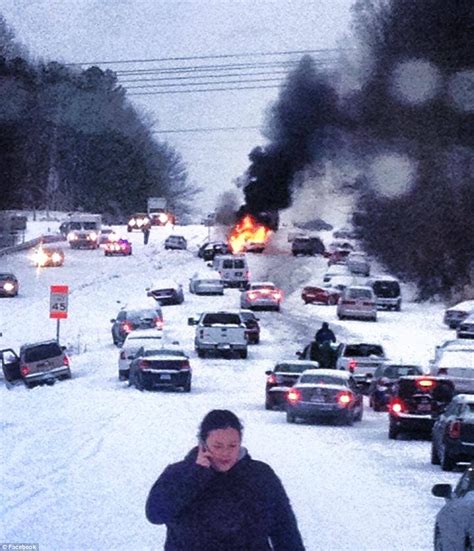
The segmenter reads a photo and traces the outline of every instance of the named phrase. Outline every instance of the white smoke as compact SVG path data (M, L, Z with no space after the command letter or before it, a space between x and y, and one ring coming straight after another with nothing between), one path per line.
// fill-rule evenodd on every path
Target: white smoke
M440 72L436 66L426 61L420 60L411 60L397 64L391 75L391 81L390 92L392 96L402 103L413 105L419 105L431 100L437 96L440 90L442 83L442 78Z
M380 194L390 197L400 196L410 191L416 180L416 164L408 156L400 154L385 154L377 157L373 160L369 169L369 180L373 188Z
M462 71L455 74L451 77L448 83L448 95L452 101L455 108L461 111L470 113L474 112L474 70L465 70L467 71Z

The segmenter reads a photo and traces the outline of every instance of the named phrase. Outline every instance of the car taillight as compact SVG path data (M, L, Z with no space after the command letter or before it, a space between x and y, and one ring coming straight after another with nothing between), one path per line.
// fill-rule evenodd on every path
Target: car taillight
M277 380L276 375L274 374L270 374L267 378L267 383L270 384L276 384Z
M251 300L255 300L258 296L259 295L255 292L249 292L248 294L248 298Z
M276 300L280 300L284 297L282 297L282 293L278 292L274 292L273 295Z
M353 372L357 366L357 361L353 359L350 359L348 363L348 370L351 372Z
M139 363L139 368L141 369L145 369L149 367L150 366L150 362L145 360L141 360Z
M21 374L24 376L28 375L30 373L30 369L25 365L22 365L20 368Z
M454 421L452 421L449 426L448 432L448 436L453 439L459 439L461 435L461 422L458 420Z
M424 378L420 379L416 379L416 385L419 390L423 392L429 392L433 390L436 385L436 383L433 379L429 379Z
M180 370L190 370L190 365L188 361L184 361L186 362L182 362L180 366Z
M301 398L301 394L299 390L297 389L293 389L289 390L286 396L287 400L290 404L296 404Z
M70 363L70 361L67 355L65 355L63 359L63 365L69 367Z
M336 398L339 405L343 406L347 406L352 400L352 394L347 391L342 391L338 393Z
M401 400L399 399L395 399L390 403L389 407L390 411L395 414L398 414L402 412L404 408L403 409L403 404Z
M122 325L123 332L124 331L128 333L132 331L133 327L129 322L124 322Z
M163 320L162 320L158 318L155 323L156 328L161 329L162 329L164 324L163 325Z

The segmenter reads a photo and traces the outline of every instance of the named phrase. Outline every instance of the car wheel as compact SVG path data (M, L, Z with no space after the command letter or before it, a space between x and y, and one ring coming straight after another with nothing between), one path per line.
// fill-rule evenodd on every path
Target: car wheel
M240 355L242 359L247 359L248 355L248 353L247 349L240 351Z
M267 410L271 410L273 409L273 405L271 400L267 397L265 401L265 409Z
M435 529L434 542L434 551L445 551L442 544L441 537L438 526L437 525Z
M401 303L398 303L395 308L395 311L400 312L401 310Z
M288 411L287 411L286 415L286 419L288 423L295 423L296 419L295 415L292 413Z
M361 405L359 414L357 416L354 420L359 422L362 421L363 417L363 406Z
M399 431L397 427L391 422L390 421L389 427L389 431L388 435L389 439L396 439L398 435Z
M60 377L64 380L67 380L72 378L72 375L70 369L68 369L66 373Z
M331 296L329 297L328 298L328 302L327 300L328 305L335 305L337 302L336 298L332 296Z
M372 405L374 412L379 412L383 410L383 409L377 399L373 398Z
M434 465L438 465L441 463L440 462L437 451L435 446L434 441L432 441L431 446L431 464Z
M440 461L441 467L443 471L452 471L456 465L456 462L452 456L451 457L445 448L444 450L441 457L440 456Z
M340 320L344 320L345 318L345 316L338 314L337 315L338 319Z
M191 392L191 381L189 381L182 387L184 392L188 393Z
M342 419L343 424L344 424L348 426L352 426L354 421L354 418L353 411L349 410L347 410L343 416Z
M205 351L201 349L197 349L197 353L199 358L204 358L205 356Z
M259 344L260 340L260 337L258 337L254 340L254 344Z
M377 321L377 317L375 316L372 318L371 319L372 322L376 322Z

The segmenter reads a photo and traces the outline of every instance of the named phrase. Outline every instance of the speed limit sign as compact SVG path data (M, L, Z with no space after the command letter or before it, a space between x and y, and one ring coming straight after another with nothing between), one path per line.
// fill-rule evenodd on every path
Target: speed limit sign
M54 285L50 287L50 318L57 319L66 319L68 316L68 297L69 287L65 285Z

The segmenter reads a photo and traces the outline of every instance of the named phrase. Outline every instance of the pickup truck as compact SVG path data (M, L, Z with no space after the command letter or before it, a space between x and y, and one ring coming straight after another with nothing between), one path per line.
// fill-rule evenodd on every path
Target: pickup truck
M247 358L247 349L248 343L246 333L246 326L238 313L223 311L217 311L213 312L204 312L197 318L188 318L188 325L196 325L195 340L195 350L200 358L204 358L207 352L214 352L226 354L230 354L234 352L238 353L242 359Z

